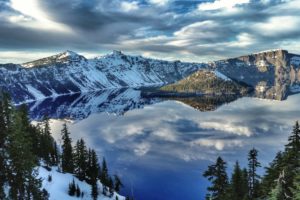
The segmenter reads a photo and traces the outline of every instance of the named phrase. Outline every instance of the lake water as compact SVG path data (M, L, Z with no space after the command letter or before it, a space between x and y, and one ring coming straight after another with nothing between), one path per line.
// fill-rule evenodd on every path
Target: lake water
M92 94L80 94L51 99L41 102L35 102L30 105L32 119L38 120L42 115L47 114L52 118L51 125L55 138L60 141L60 130L63 123L67 121L73 141L83 137L89 147L96 149L100 157L104 156L107 160L111 173L121 175L125 186L120 194L127 195L133 195L135 200L195 200L204 199L208 182L202 175L204 171L218 156L222 156L228 163L229 173L235 161L239 160L243 167L247 166L247 152L254 147L259 150L259 159L263 166L271 161L277 151L282 150L296 120L300 119L300 95L293 95L282 101L277 101L246 97L237 99L221 100L203 99L167 100L142 98L137 90L128 89L121 91L109 91Z

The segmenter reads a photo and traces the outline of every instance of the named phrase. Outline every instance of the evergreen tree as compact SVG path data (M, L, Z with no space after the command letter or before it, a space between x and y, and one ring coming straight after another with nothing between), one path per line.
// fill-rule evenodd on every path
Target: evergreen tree
M292 192L290 191L294 189L294 178L296 177L297 171L300 167L300 130L298 121L297 120L293 128L293 130L291 135L288 139L288 143L285 147L284 157L283 159L285 174L285 179L286 183L285 186L285 190L288 196L292 196Z
M74 156L75 162L75 173L78 178L82 181L82 180L86 180L86 174L88 166L88 152L85 143L83 139L81 139L77 141L75 147L75 152Z
M254 147L253 149L249 151L248 158L248 168L249 166L248 173L248 177L249 197L251 200L257 198L259 195L259 181L260 177L257 173L257 168L262 166L260 164L257 159L258 153L258 152Z
M114 193L114 183L112 178L110 176L108 180L109 193L110 197L112 197Z
M68 193L70 196L74 196L76 193L76 185L74 179L73 180L69 185L69 188Z
M62 170L63 172L72 173L74 172L74 159L73 152L72 141L69 135L70 135L66 124L64 124L63 127L62 132L61 130L63 144L62 145L62 154L61 159L62 157Z
M55 154L54 145L54 141L51 135L50 122L50 120L46 115L43 120L42 127L43 125L41 140L42 152L42 157L45 162L46 166L48 167L56 164L54 159L55 157L54 152Z
M30 150L32 145L30 139L28 138L29 132L28 134L29 121L24 118L25 114L23 108L17 111L13 117L13 122L11 131L8 137L8 145L7 149L9 157L8 163L9 173L8 171L10 189L9 194L11 199L41 199L42 193L40 190L41 185L41 181L37 179L37 172L36 174L34 168L36 165L36 158Z
M291 199L293 198L289 198L286 194L285 187L286 182L285 180L285 176L284 169L280 174L277 180L276 181L277 184L276 184L275 188L271 190L270 197L267 199L272 200L286 200Z
M99 195L98 191L97 182L96 184L92 184L91 187L91 195L93 199L93 200L97 200L98 195Z
M300 200L300 173L298 169L296 176L294 180L293 186L294 186L292 190L292 192L293 200Z
M91 194L93 198L93 199L97 199L98 195L98 187L97 182L99 175L99 169L100 169L96 152L93 150L89 150L89 155L88 168L87 173L88 179L91 185Z
M76 196L79 197L81 196L81 191L78 184L76 186Z
M273 188L274 188L278 185L277 181L275 181L280 175L280 174L284 168L284 159L283 154L282 152L278 152L276 155L274 160L270 163L268 167L265 168L265 174L263 177L261 186L263 193L263 197L265 197L269 195L272 189Z
M7 110L7 108L4 108L4 106L9 104L5 103L3 103L7 101L7 96L6 96L1 93L0 100L1 100L0 103L0 170L0 199L4 199L5 197L4 189L4 185L7 180L6 174L7 166L7 156L5 152L7 145L8 129L6 121L6 116L5 110Z
M244 174L243 175L244 171L240 168L238 161L236 161L236 162L232 176L230 186L230 199L233 200L242 200L246 198L248 194L247 181L247 176L246 174L246 178Z
M120 192L121 187L123 187L123 183L122 183L120 178L116 175L114 177L114 182L115 188L114 188L116 192Z
M227 199L227 195L226 193L228 189L228 178L226 172L226 162L220 157L218 157L215 164L208 166L208 170L204 172L203 176L208 178L209 182L210 180L212 184L211 186L207 188L210 193L210 195L211 199L218 200L223 200Z
M103 185L103 193L105 196L107 192L107 188L109 184L109 177L108 170L105 158L103 158L102 163L101 171L100 176L100 180Z

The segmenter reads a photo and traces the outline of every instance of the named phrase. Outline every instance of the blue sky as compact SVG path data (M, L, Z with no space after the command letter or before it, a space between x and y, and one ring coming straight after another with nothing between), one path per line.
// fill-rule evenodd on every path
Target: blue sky
M198 0L74 0L0 0L0 63L9 62L23 62L60 52L69 49L90 57L104 54L110 52L114 49L121 50L126 53L143 55L149 57L199 62L231 57L269 49L283 48L295 53L300 53L300 0L214 0L208 1Z

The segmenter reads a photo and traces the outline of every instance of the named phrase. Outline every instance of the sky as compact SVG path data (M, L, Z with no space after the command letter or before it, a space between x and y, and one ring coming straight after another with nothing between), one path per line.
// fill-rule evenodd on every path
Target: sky
M286 49L294 53L300 53L300 0L154 0L31 0L0 0L0 64L9 62L20 63L51 55L67 50L72 50L89 58L109 53L113 50L120 50L127 54L140 55L148 57L195 62L202 62L237 56L272 49Z

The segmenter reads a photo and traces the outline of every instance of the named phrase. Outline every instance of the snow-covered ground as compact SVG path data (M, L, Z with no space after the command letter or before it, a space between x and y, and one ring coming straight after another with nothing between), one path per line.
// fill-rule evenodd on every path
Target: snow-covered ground
M58 168L56 167L51 168L51 172L42 167L38 167L39 176L42 180L42 187L47 190L50 195L50 196L49 200L73 200L77 199L88 200L92 200L92 198L90 194L91 192L91 186L84 181L81 181L78 179L73 175L69 173L62 173L58 172ZM69 183L73 182L73 178L77 186L77 183L80 189L84 194L84 196L79 198L75 196L69 196L68 193L68 189ZM120 200L125 200L125 197L119 195L115 193L112 197L107 197L102 194L102 185L99 181L98 183L99 193L98 200L116 200L116 196ZM52 180L50 183L48 180L48 176L50 175L52 176Z

